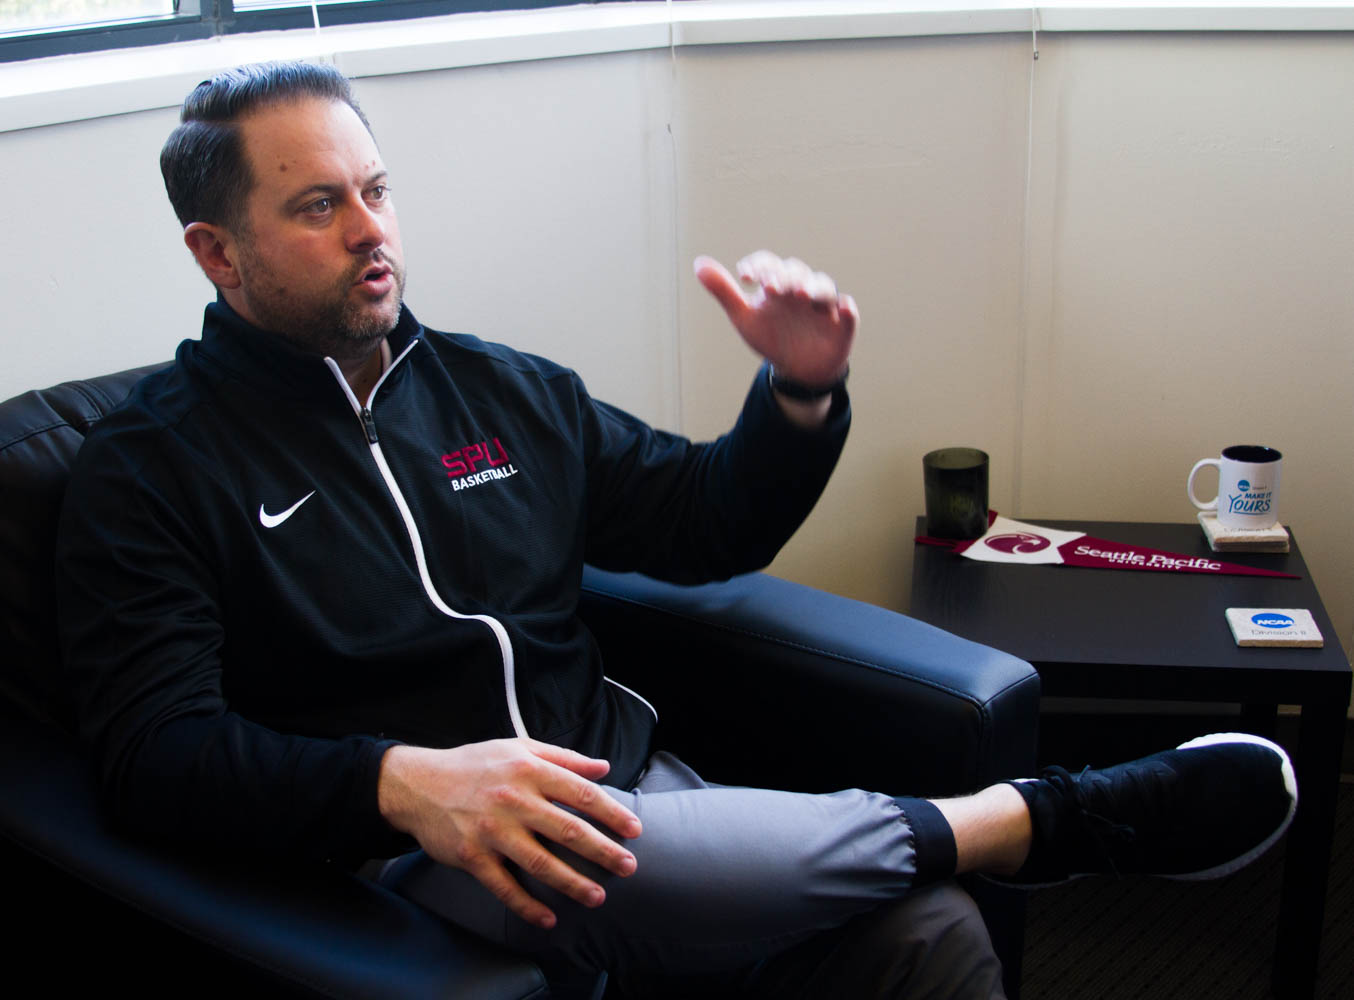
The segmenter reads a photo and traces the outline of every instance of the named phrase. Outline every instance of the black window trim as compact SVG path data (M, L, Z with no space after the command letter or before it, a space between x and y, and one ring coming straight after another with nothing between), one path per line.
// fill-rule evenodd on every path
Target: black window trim
M310 5L254 11L234 11L234 0L181 0L182 12L133 20L0 34L0 63L129 47L150 46L245 32L313 28L314 18ZM360 0L318 6L320 27L399 20L456 13L521 10L599 2L628 2L624 0Z

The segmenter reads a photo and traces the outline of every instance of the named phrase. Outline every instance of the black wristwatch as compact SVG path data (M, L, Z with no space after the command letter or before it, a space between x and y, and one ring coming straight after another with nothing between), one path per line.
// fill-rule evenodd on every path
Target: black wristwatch
M790 399L806 402L815 402L833 394L845 385L849 371L849 366L836 381L826 386L814 386L777 374L773 366L768 365L770 387L775 391Z

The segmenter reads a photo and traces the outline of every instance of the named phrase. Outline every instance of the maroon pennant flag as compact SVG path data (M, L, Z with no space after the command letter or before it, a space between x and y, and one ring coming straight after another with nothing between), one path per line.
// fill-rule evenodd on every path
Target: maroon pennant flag
M1009 519L992 512L988 532L974 540L954 540L918 536L916 542L949 548L965 557L988 562L1020 564L1053 564L1092 568L1197 573L1216 575L1245 575L1298 579L1296 575L1220 561L1211 557L1189 556L1092 537L1079 532L1047 528Z

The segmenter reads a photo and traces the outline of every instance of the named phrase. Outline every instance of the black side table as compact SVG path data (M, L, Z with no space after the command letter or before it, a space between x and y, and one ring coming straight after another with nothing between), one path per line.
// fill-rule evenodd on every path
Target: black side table
M1033 523L1135 545L1297 574L1297 579L993 564L963 558L945 549L917 545L911 585L911 615L963 637L1007 651L1035 665L1046 696L1240 703L1256 718L1272 720L1279 704L1301 706L1300 735L1295 760L1300 804L1287 839L1274 970L1276 996L1310 999L1315 987L1344 730L1351 689L1351 667L1293 537L1289 554L1212 553L1198 524L1044 521L1026 518ZM1325 639L1324 649L1237 648L1223 612L1230 607L1307 608ZM924 518L917 518L917 535L924 534Z

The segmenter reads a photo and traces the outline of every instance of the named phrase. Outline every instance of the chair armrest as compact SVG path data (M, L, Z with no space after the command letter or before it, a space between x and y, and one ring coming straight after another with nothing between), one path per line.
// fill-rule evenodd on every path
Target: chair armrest
M118 834L98 808L92 774L73 740L47 723L7 717L0 724L0 843L22 859L11 869L9 900L17 910L30 915L51 905L43 893L71 876L118 905L111 909L126 916L95 923L83 907L59 915L60 936L40 958L56 963L43 974L59 981L73 962L88 969L89 985L107 982L98 956L140 951L147 965L174 964L176 948L155 953L131 928L142 928L140 913L177 932L172 939L206 945L202 952L224 968L240 969L262 994L365 998L476 998L502 1000L547 996L543 975L533 964L499 951L451 927L427 911L341 868L314 864L279 865L211 858L147 845ZM183 995L216 995L213 971L184 964Z
M957 794L1003 778L1033 773L1040 685L1029 663L888 610L759 573L697 588L667 584L635 574L618 574L586 568L581 614L600 642L609 675L653 701L659 713L658 748L675 751L712 780L819 791L852 785L895 794Z

